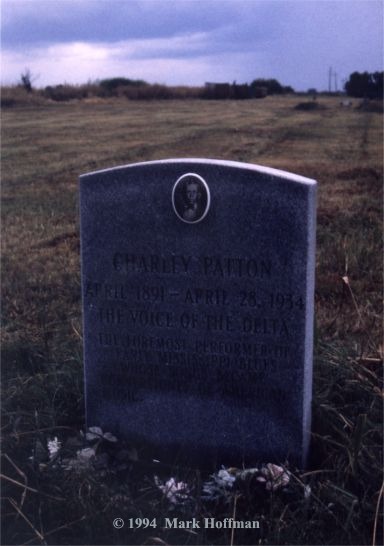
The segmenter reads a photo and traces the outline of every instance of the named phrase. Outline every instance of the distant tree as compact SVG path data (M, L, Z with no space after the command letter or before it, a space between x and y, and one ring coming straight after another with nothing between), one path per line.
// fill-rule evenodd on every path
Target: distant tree
M288 86L283 86L275 79L264 79L260 78L254 80L251 84L251 88L255 89L258 88L267 88L267 95L280 94L293 93L294 91L292 87Z
M116 77L118 78L113 78L101 80L99 85L106 95L112 96L117 94L117 89L123 87L141 87L149 84L142 80L132 80L127 78L121 77Z
M36 77L33 77L31 72L30 69L26 68L24 72L24 73L21 74L21 87L23 87L28 93L32 92L33 87L32 86L33 81L35 81Z
M378 72L378 71L372 74L372 81L374 90L376 93L377 98L382 99L383 99L383 86L384 72Z
M205 87L203 93L203 98L213 100L225 100L231 98L231 85L228 83L224 83L206 82Z
M247 84L237 84L235 81L232 85L231 94L231 98L235 99L236 100L243 99L247 99L251 98L251 89L249 85Z
M383 72L367 73L369 72L358 73L360 72L355 72L350 75L348 80L345 84L345 90L348 95L354 97L379 98L383 98Z
M55 101L67 101L75 99L85 99L88 95L88 90L86 85L72 85L64 84L60 84L55 86L48 86L44 88L43 95L48 98Z
M251 87L251 91L253 98L259 99L264 98L267 96L267 88L265 87L261 87L255 86L257 87Z

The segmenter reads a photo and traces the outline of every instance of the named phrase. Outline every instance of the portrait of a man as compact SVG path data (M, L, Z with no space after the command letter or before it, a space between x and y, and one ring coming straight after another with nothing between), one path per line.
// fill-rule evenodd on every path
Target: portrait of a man
M201 221L207 214L210 203L210 196L209 189L205 181L197 174L188 173L179 178L175 184L173 189L172 198L173 205L175 212L180 219L188 223L195 223Z

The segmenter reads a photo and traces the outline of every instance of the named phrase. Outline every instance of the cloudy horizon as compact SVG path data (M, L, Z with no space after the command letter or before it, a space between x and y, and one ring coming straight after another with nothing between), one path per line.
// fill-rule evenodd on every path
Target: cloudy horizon
M349 74L355 71L381 71L383 55L383 2L378 0L114 0L2 0L2 85L19 84L21 75L27 68L32 72L37 87L64 83L79 84L111 77L123 77L170 85L203 85L207 81L249 83L257 78L273 78L300 91L310 88L327 89L330 66L336 75L331 84L341 89Z

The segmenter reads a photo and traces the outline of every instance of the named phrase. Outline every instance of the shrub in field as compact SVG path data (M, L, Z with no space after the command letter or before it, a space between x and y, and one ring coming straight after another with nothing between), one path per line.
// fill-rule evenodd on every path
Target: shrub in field
M121 77L115 77L117 78L104 79L99 82L99 96L109 97L114 96L118 96L122 88L131 88L144 87L149 84L142 80L132 80L127 78Z
M170 88L172 94L172 98L177 99L193 99L202 98L203 94L203 87L177 86L175 86Z
M267 79L259 78L254 80L251 84L251 88L258 88L263 87L267 89L267 95L284 94L288 94L294 92L293 88L289 86L284 86L279 83L276 79Z
M44 90L43 95L47 98L56 101L60 102L78 99L78 100L86 98L88 95L88 90L86 86L78 85L80 86L68 85L60 85L62 84L54 86L47 86Z
M1 88L1 107L28 106L36 106L45 102L43 98L39 92L33 90L29 92L21 86L6 86Z
M154 85L136 86L138 87L126 86L122 86L117 89L118 96L123 96L131 100L161 100L182 99L201 98L202 94L202 88L182 86L171 87L159 84L152 84Z

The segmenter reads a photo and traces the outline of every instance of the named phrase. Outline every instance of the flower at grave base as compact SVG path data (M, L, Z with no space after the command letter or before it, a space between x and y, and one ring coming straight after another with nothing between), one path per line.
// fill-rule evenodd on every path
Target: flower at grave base
M52 460L57 454L61 448L61 443L56 436L52 440L48 440L47 444L47 448L49 453L49 459Z
M211 475L211 480L207 481L203 484L202 492L203 492L202 498L205 500L215 500L221 497L227 498L229 490L232 489L233 485L236 480L236 476L234 475L228 470L223 467L221 470Z
M187 483L181 481L177 482L173 477L163 484L155 475L154 479L157 486L163 493L166 498L173 504L181 503L189 499L190 491Z
M233 475L229 473L229 471L224 468L222 468L219 472L214 475L214 479L218 485L223 487L232 488L233 484L236 480L236 476Z
M272 463L268 463L266 466L261 469L261 476L257 478L257 481L261 482L266 484L266 489L269 491L274 491L280 488L285 486L289 483L290 479L290 475L288 471L281 467Z
M99 427L90 427L86 433L85 438L86 436L86 440L90 441L97 440L102 440L100 439L106 440L110 442L116 442L118 441L116 437L110 433L109 432L103 433L103 430Z
M90 460L91 458L95 457L96 453L94 448L88 447L77 451L77 458L82 461L86 462Z
M79 471L84 470L90 468L92 462L96 455L95 449L91 447L87 447L77 451L76 453L76 457L71 459L63 459L63 466L65 470L70 470Z

